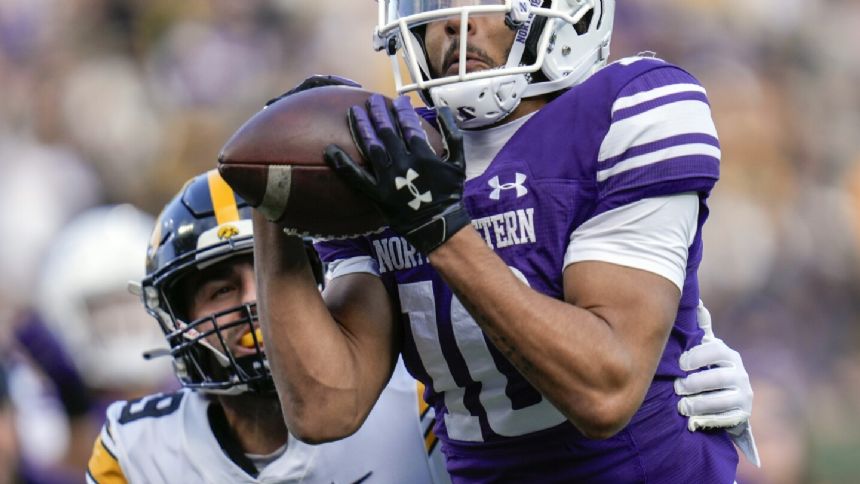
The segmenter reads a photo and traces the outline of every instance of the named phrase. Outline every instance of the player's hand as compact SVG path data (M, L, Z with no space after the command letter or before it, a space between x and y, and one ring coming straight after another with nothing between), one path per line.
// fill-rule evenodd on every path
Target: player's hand
M307 90L319 87L341 85L360 88L360 84L350 79L334 75L314 75L304 79L301 83L277 97L271 99L265 103L266 107L290 95Z
M685 397L678 402L679 413L688 417L688 429L693 432L699 429L724 428L728 431L737 445L754 465L760 466L758 454L752 434L749 419L752 411L753 393L748 374L739 353L731 348L714 335L709 312L700 301L697 311L698 326L706 332L701 343L682 354L679 361L682 370L696 372L675 380L675 392Z
M448 151L444 157L435 153L429 143L419 117L406 96L397 97L389 110L382 95L373 95L368 100L365 107L355 106L349 110L348 119L353 138L358 149L369 164L369 170L360 166L336 145L327 146L325 153L326 162L351 185L373 200L393 230L404 237L423 254L428 254L469 223L470 219L462 203L465 170L462 135L450 110L444 107L437 110L439 126Z

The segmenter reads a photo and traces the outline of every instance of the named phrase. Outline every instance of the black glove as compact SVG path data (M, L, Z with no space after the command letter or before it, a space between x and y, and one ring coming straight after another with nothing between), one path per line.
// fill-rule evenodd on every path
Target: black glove
M265 103L266 107L290 95L303 91L319 87L341 85L360 88L360 84L347 78L333 75L314 75L307 78L295 87L275 98L271 99Z
M383 214L391 228L424 254L428 254L469 223L470 218L462 202L465 170L462 135L449 108L438 107L438 123L449 153L443 158L434 152L421 125L419 116L411 105L408 97L402 96L394 100L390 110L383 96L376 94L367 99L366 108L354 106L349 110L348 119L353 139L360 152L369 163L370 170L361 167L336 145L329 145L325 151L325 162L351 185L372 199Z

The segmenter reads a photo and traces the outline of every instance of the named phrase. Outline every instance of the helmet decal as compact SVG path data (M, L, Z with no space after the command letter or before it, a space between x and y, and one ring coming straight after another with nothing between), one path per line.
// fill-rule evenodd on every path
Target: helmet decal
M229 239L235 236L239 235L240 231L235 225L226 224L219 227L217 232L217 236L220 240L224 240Z
M231 187L227 184L216 170L212 170L207 173L207 177L213 208L218 225L239 220L239 215L236 201L234 193Z

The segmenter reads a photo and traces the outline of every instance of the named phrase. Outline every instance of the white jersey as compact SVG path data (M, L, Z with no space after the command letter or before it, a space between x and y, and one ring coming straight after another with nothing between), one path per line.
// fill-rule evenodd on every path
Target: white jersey
M107 420L95 445L87 474L87 483L181 483L185 484L208 483L365 483L449 483L441 453L432 432L433 411L424 404L417 384L398 363L395 373L362 427L349 438L320 445L308 445L290 435L285 452L253 477L227 456L212 431L207 414L210 401L205 395L186 390L171 394L157 394L136 401L114 403L107 409Z

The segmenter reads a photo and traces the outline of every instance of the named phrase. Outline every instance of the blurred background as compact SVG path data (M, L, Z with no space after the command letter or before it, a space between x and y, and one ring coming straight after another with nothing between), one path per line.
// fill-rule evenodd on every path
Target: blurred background
M217 154L229 135L268 100L314 73L337 73L354 79L372 90L394 93L388 59L370 49L377 6L372 1L312 0L0 0L0 228L6 231L0 251L0 482L79 482L107 402L175 386L167 366L120 359L158 345L160 332L134 300L124 299L124 281L142 276L146 231L152 217L187 178L215 166ZM860 171L860 1L845 0L619 0L613 47L614 59L648 50L691 71L707 88L723 146L722 177L710 201L712 216L705 228L705 262L700 272L705 302L712 312L717 334L742 353L756 393L753 423L765 468L759 471L742 462L739 483L860 483Z

